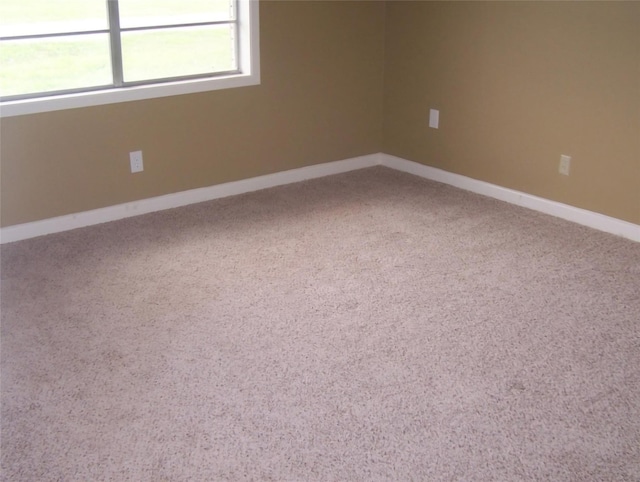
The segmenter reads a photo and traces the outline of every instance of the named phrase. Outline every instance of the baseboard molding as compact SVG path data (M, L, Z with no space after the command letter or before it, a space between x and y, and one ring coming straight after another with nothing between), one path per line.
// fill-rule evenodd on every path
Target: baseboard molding
M0 244L8 243L45 235L103 223L163 210L302 181L379 165L394 169L544 213L638 242L640 242L640 225L631 223L600 214L477 180L390 155L380 153L305 167L247 179L142 200L44 220L0 228Z
M467 177L386 154L381 154L380 164L388 167L479 194L544 213L638 242L640 242L640 225L635 224L583 209L531 195Z
M32 222L0 228L0 243L3 244L112 221L149 213L259 190L374 166L381 163L381 154L373 154L344 160L320 164L242 180L160 196L98 209Z

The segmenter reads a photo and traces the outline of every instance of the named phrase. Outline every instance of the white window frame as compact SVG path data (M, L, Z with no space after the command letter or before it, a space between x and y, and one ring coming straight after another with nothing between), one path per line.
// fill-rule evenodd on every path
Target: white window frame
M102 90L0 102L0 117L7 117L68 109L85 107L179 95L247 86L260 84L259 8L259 0L239 0L237 5L239 22L238 30L239 46L239 72L225 76L184 80L180 80L173 82L139 85L131 87L113 88Z

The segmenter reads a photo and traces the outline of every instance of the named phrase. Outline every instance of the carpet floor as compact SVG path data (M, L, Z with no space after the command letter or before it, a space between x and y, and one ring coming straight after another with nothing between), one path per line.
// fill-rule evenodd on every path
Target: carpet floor
M116 481L251 480L306 481L446 480L483 481L640 481L640 244L554 218L381 167L376 167L5 245L1 249L1 478L7 481Z

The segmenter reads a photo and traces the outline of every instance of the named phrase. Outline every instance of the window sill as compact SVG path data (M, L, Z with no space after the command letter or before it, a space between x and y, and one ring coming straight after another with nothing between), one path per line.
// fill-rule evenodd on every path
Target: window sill
M158 84L152 84L133 87L87 92L49 97L4 102L0 104L0 117L7 117L76 108L95 106L116 103L195 93L256 85L260 84L259 71L251 74L238 74L222 77L189 80Z

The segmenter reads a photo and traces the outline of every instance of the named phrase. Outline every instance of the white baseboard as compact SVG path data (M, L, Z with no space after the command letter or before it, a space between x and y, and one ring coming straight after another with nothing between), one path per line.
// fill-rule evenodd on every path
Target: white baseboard
M579 208L481 181L386 154L381 154L381 164L388 167L459 188L537 211L635 241L640 243L640 225Z
M364 156L310 166L252 178L145 199L113 206L11 226L0 229L0 243L7 243L103 223L163 210L278 186L374 166L381 163L381 154L373 154Z
M7 243L112 221L125 218L273 187L350 171L380 165L408 173L541 212L635 241L640 243L640 225L631 223L607 216L470 178L386 154L379 153L285 171L253 178L196 189L49 219L11 226L0 229L0 243Z

